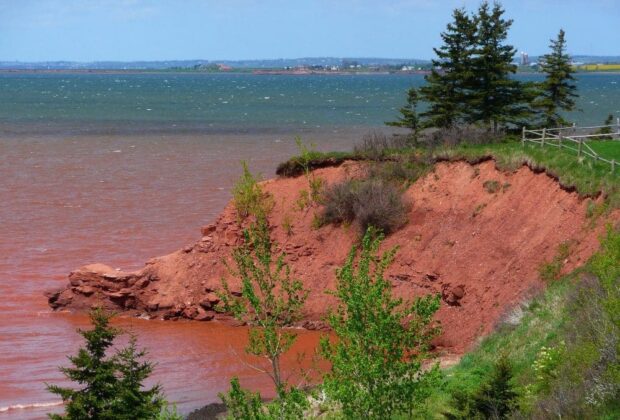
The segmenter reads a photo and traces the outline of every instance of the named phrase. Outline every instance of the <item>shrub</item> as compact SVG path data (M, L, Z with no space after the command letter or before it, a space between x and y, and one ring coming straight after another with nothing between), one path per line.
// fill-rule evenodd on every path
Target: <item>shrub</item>
M359 226L360 232L364 232L371 226L375 227L387 235L395 231L406 223L407 220L408 206L403 202L401 190L390 183L387 183L379 179L371 179L361 184L357 192L357 198L355 202L355 216Z
M374 226L387 235L395 231L407 222L408 205L403 201L401 190L393 184L380 179L371 179L362 180L348 180L332 185L325 190L322 200L325 206L321 218L324 223L351 223L356 221L360 232L364 233L370 226Z
M487 128L484 128L473 125L462 125L454 127L438 129L427 133L423 141L430 147L448 146L452 147L464 144L478 145L502 142L506 137L505 133L500 130L495 132Z
M329 224L350 223L355 219L355 209L357 197L357 190L360 181L354 180L347 180L342 182L331 185L324 190L322 200L324 207L321 218L323 223Z
M403 135L393 135L389 137L380 131L373 130L363 135L361 142L354 146L354 154L369 160L380 160L385 157L391 152L396 151L400 151L412 147L413 143L413 139L411 136Z
M453 396L453 404L457 410L457 414L446 414L447 418L462 419L474 419L478 418L493 419L500 419L507 418L516 406L517 400L517 394L514 389L512 367L508 358L506 355L502 355L495 364L487 380L480 387L472 393L468 393L462 390L457 391Z
M363 238L359 252L354 246L343 267L337 270L337 288L333 293L339 300L337 307L329 313L327 320L333 332L334 342L324 336L321 342L321 353L331 364L331 370L324 376L324 387L326 394L340 404L345 418L366 419L383 419L401 413L411 418L416 407L440 381L438 367L422 370L422 362L428 355L431 340L439 334L439 328L432 319L440 304L440 295L420 297L409 302L392 297L392 284L384 278L384 272L393 260L396 248L379 255L378 250L382 237L375 229L369 228Z
M262 191L257 178L249 171L246 161L242 162L243 171L242 175L233 187L233 203L236 210L239 221L245 220L248 216L263 217L267 215L273 206L273 202L270 196Z

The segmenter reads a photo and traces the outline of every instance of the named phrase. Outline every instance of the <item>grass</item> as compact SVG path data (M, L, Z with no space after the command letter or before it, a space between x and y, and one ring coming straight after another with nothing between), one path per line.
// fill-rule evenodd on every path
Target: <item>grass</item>
M471 392L479 388L486 381L499 357L508 357L512 366L513 386L520 396L519 407L525 419L531 416L538 418L551 407L564 413L566 418L617 418L620 408L614 397L614 392L618 392L618 379L619 371L617 343L618 335L618 321L620 317L620 301L617 283L620 272L620 232L610 231L603 239L603 245L586 266L556 281L550 283L544 292L505 315L495 332L484 338L476 348L462 357L458 364L446 370L443 386L436 389L431 397L427 400L420 417L429 418L444 418L445 414L453 413L452 396L461 392ZM551 375L541 376L541 366L550 352L561 353ZM584 403L590 399L594 388L587 380L610 391L596 404ZM566 255L566 244L557 251Z
M614 159L618 162L620 162L620 141L618 140L614 141L610 140L601 140L599 141L589 141L588 144L591 148L601 156L608 159Z
M518 141L484 145L465 145L449 148L439 149L434 152L434 158L441 160L465 160L471 163L475 163L485 158L493 158L500 169L509 171L516 170L524 164L537 171L545 171L552 176L557 178L563 187L569 189L577 191L582 197L595 197L602 193L611 208L620 208L620 167L612 174L610 165L590 159L579 159L570 150L547 147L542 147L532 144L527 144L523 146ZM620 146L620 141L617 145L605 145L611 142L596 142L616 153L615 148Z

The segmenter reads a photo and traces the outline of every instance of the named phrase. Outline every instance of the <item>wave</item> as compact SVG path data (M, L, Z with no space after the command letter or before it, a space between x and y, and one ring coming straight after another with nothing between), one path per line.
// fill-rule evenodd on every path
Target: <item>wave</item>
M58 406L63 405L63 401L56 401L54 402L37 403L27 404L17 404L8 406L0 407L0 413L13 411L18 410L24 410L36 408L42 408Z

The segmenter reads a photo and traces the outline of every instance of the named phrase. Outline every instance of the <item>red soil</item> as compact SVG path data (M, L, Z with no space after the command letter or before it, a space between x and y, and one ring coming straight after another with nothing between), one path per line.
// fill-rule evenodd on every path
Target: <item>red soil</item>
M383 248L399 247L395 261L387 272L397 295L410 297L439 292L444 300L437 316L443 327L443 335L435 341L438 348L454 353L461 353L482 336L490 332L504 314L543 286L537 269L556 255L558 244L571 240L570 257L565 261L563 271L569 271L584 263L598 247L598 240L604 221L591 228L586 223L586 204L576 193L564 191L555 180L545 174L536 174L526 167L511 173L498 171L490 160L475 166L464 163L438 163L434 171L410 187L405 194L412 204L408 225L384 240ZM101 264L85 266L69 274L70 283L65 289L48 294L51 307L84 310L96 304L135 314L172 319L181 317L199 320L227 319L212 310L218 299L214 292L220 287L223 275L229 277L223 261L231 261L231 251L239 242L242 228L238 224L233 206L229 204L215 223L202 228L202 239L172 254L150 260L142 270L130 273L120 272ZM273 197L275 205L270 217L273 238L286 253L293 272L311 290L306 306L305 328L319 328L321 316L334 301L325 292L335 288L335 269L342 264L356 238L356 229L339 226L312 227L312 220L320 207L299 210L296 204L300 191L308 188L308 180L303 177L269 180L262 185ZM314 174L330 184L347 177L358 176L362 170L359 164L348 162L339 167L315 170ZM493 194L486 191L483 182L496 180L503 188ZM233 291L238 289L238 283L229 278ZM292 233L284 230L289 223Z

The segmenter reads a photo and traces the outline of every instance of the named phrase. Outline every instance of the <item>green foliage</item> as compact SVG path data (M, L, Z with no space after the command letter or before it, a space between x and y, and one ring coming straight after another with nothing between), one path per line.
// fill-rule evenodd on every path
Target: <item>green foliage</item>
M157 417L165 404L159 385L143 390L143 381L152 373L153 365L147 361L141 361L147 353L143 350L137 350L136 340L132 337L128 346L111 356L107 356L107 352L122 331L109 325L111 316L98 309L90 312L90 318L94 328L90 330L77 330L86 342L85 347L80 348L77 355L68 357L73 367L64 367L60 370L68 379L81 385L81 389L66 388L55 385L47 385L48 390L54 394L59 395L65 403L65 415L49 415L54 419L153 419Z
M260 395L243 389L240 384L238 378L234 377L231 381L231 388L227 394L221 393L219 395L221 399L227 407L227 418L231 420L239 419L250 420L261 420L267 418L264 410Z
M165 405L160 412L156 418L156 420L184 420L184 416L178 413L177 408L175 404L171 406Z
M334 294L339 300L337 307L330 312L327 319L335 337L333 341L326 337L321 342L321 353L331 364L331 371L324 376L324 390L329 397L341 404L345 418L387 418L398 413L406 413L411 417L416 406L439 381L440 373L437 366L423 371L421 363L428 355L431 339L439 334L439 328L432 319L440 304L440 296L428 296L405 302L392 296L392 284L384 278L385 270L394 258L395 248L380 255L378 250L382 237L375 229L370 228L362 240L360 253L354 246L343 267L337 271L337 288Z
M513 418L618 418L620 411L619 399L620 391L620 291L618 287L620 276L620 232L610 229L601 240L601 247L584 269L549 284L543 293L530 302L522 304L522 313L517 320L504 323L492 334L486 337L475 349L463 356L459 364L447 370L443 387L437 387L425 403L425 410L428 414L441 412L453 417L462 417L473 404L472 396L488 382L495 368L498 354L503 354L510 360L512 376L506 383L512 384L517 395L513 411Z
M434 49L437 58L432 61L433 68L431 74L425 77L427 84L420 89L423 98L429 105L428 109L420 115L424 118L424 127L430 127L449 128L461 121L466 112L465 108L468 100L470 86L474 76L472 72L472 62L473 46L475 42L476 24L464 9L457 9L453 11L453 21L448 24L445 32L441 34L443 43L441 47Z
M299 280L291 278L289 266L284 263L284 254L276 254L275 247L270 238L266 219L260 219L244 231L244 243L233 252L236 269L230 268L231 273L241 280L241 296L237 297L232 293L226 280L222 279L221 303L220 310L232 312L236 317L250 325L249 342L245 352L252 355L266 358L270 364L270 370L263 370L273 381L278 398L266 407L262 405L259 394L254 394L241 388L237 379L231 380L231 389L228 394L222 394L221 398L228 408L230 418L257 419L281 419L298 418L308 404L305 396L295 388L289 388L282 374L280 357L290 349L297 337L295 332L285 329L301 319L301 312L308 294Z
M603 127L602 127L596 131L596 134L602 134L600 135L602 136L595 138L599 140L603 140L614 139L612 138L614 137L609 135L613 133L612 127L611 127L614 121L614 116L611 114L609 114L603 123Z
M388 122L384 123L388 126L407 128L412 131L412 138L415 145L417 142L418 133L420 126L420 120L417 111L417 106L419 98L418 91L414 88L410 88L407 93L407 104L399 110L400 115L396 121Z
M270 196L264 193L258 183L258 179L250 172L246 162L242 162L243 172L241 176L232 189L233 197L233 201L239 221L242 221L248 217L253 216L259 218L266 216L273 206L273 202Z
M502 355L494 365L489 377L478 389L471 393L463 392L458 392L453 395L453 402L456 413L446 413L446 417L450 419L500 419L507 418L514 409L517 402L517 394L514 388L513 380L512 367L508 358L506 355Z
M247 420L296 420L304 417L304 411L309 405L306 395L297 389L292 389L287 392L282 391L278 393L278 398L267 405L262 404L260 395L243 389L239 383L238 378L231 379L231 388L227 394L220 393L220 397L224 402L227 408L227 419L234 420L240 419Z
M531 116L531 109L527 104L536 93L531 84L524 84L511 77L516 71L516 67L512 62L516 51L514 47L505 43L513 20L503 19L504 11L497 2L491 7L486 1L481 4L476 14L471 16L463 9L453 10L452 21L448 25L445 32L441 34L443 45L435 51L437 59L433 60L433 70L426 78L427 84L420 89L423 99L430 104L428 109L421 114L424 119L423 123L424 127L453 128L461 123L474 124L482 124L493 132L498 132L500 128L512 124L519 124Z
M516 71L516 67L512 62L517 50L511 45L506 44L508 33L513 21L502 18L505 12L499 3L494 3L492 7L485 0L479 8L474 20L476 24L475 44L473 50L472 66L470 70L474 73L473 81L471 85L471 95L467 101L468 106L467 121L471 123L483 123L494 132L508 123L513 123L526 116L528 108L522 105L525 100L524 88L520 82L511 77Z
M557 39L551 41L551 52L545 55L541 59L541 69L546 75L546 79L540 86L541 94L536 103L536 107L541 110L543 117L545 126L550 127L557 127L568 124L561 115L560 112L565 111L571 111L575 109L575 99L578 95L570 57L566 52L566 43L564 30L560 30Z
M321 200L324 206L321 218L323 223L344 223L349 224L356 221L361 235L371 226L377 228L385 234L391 234L407 222L408 205L403 201L401 189L393 184L378 178L370 178L363 180L347 180L333 185L326 189Z

